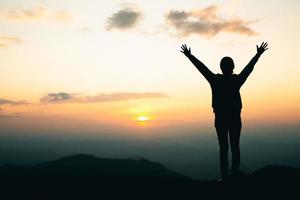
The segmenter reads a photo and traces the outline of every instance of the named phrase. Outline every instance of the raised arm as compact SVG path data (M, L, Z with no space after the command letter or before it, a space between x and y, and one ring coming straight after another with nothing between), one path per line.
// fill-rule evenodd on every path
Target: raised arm
M242 85L246 80L250 74L253 70L255 65L257 62L259 58L268 48L267 49L268 44L265 42L263 42L259 48L258 45L256 45L257 51L256 55L254 56L242 71L238 76L239 76L240 81L240 85Z
M184 43L181 47L181 51L185 56L189 58L189 59L199 71L207 80L208 82L212 82L211 81L214 75L205 65L194 56L191 53L191 48L187 48L187 47Z

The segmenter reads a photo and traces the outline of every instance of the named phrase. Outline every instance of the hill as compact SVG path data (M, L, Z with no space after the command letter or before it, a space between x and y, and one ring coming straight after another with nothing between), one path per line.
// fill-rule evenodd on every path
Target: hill
M91 155L80 154L61 158L57 160L41 163L31 166L23 166L7 165L0 167L0 174L2 194L8 195L8 199L69 199L73 198L90 199L95 197L100 198L106 196L110 198L115 198L126 197L143 199L148 198L165 199L174 198L178 199L207 198L213 199L223 197L234 199L243 198L276 198L280 197L286 199L297 194L300 171L299 169L283 166L268 166L249 174L233 177L226 182L219 182L215 180L204 181L191 179L175 172L169 170L159 163L154 162L143 159L136 160L132 159L118 159L98 158Z

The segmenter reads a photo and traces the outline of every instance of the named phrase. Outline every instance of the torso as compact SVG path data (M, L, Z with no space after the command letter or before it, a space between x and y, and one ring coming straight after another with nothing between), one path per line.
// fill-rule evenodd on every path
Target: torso
M214 108L214 112L240 112L240 111L242 107L242 103L240 94L239 89L240 91L240 86L238 80L238 76L235 74L229 76L225 76L220 74L216 74L214 78L210 84L211 85L212 93L212 107Z

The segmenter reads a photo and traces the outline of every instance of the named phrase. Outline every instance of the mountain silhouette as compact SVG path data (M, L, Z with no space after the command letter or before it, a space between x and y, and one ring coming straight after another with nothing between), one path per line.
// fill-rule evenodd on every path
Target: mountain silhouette
M37 164L32 166L22 167L10 165L0 167L0 176L60 176L87 176L120 177L136 177L145 178L168 179L187 179L186 177L175 172L169 170L159 163L149 161L145 159L141 159L137 160L133 159L116 159L98 158L92 155L78 154L73 156L63 157L54 161L45 162Z
M254 198L258 199L265 198L267 199L280 197L286 199L292 198L293 195L298 195L298 186L300 178L300 169L284 166L268 166L248 174L233 177L226 182L220 182L216 180L194 180L178 173L171 171L159 163L150 161L145 159L118 159L100 158L90 155L79 154L58 159L53 161L45 162L30 166L5 165L0 167L0 178L1 182L2 196L8 195L7 199L72 199L76 198L85 199L99 198L106 197L111 199L116 198L134 198L143 199L147 198L164 199L178 199L207 198L213 199L222 198L241 199Z

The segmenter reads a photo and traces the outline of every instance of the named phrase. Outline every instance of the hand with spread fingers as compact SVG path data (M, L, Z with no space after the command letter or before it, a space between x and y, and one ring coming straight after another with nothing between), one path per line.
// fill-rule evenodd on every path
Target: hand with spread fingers
M268 48L267 49L268 43L266 42L262 42L261 46L259 48L258 45L256 45L257 49L257 53L261 54L265 53L263 52L266 51Z
M191 48L189 48L191 47L187 48L186 44L183 44L181 47L181 49L183 50L179 51L185 54L185 56L189 57L191 54Z

